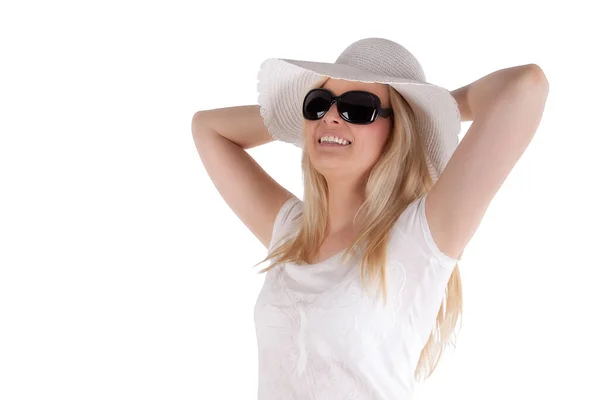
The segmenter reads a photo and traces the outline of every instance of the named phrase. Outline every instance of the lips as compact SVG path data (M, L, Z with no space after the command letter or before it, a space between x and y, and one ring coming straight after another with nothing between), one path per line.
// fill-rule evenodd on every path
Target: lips
M319 143L318 146L323 147L348 147L352 145L350 144L342 145L337 143L323 142L325 143Z

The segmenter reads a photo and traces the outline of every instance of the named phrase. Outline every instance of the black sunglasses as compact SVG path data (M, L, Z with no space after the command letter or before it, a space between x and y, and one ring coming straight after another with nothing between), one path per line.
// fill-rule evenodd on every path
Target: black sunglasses
M306 120L317 120L323 117L327 112L334 102L337 102L337 108L340 116L349 123L362 125L369 124L375 121L378 115L385 118L389 116L393 117L392 108L382 108L380 98L375 94L365 91L355 90L346 92L338 96L334 96L332 92L323 88L316 88L309 91L305 97L303 104L303 115Z

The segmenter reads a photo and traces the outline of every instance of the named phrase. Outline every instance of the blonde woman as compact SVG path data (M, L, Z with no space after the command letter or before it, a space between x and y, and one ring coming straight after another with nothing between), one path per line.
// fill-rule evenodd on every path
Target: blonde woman
M491 201L530 142L540 121L548 92L548 82L539 66L531 64L499 70L453 92L426 82L422 66L406 48L385 38L366 38L350 44L333 63L268 58L258 73L258 105L200 111L193 116L193 139L206 170L225 201L268 250L266 274L264 284L254 307L259 356L259 399L410 399L416 381L431 375L454 331L463 306L458 262ZM290 143L302 149L303 201L278 184L244 150L275 140ZM474 121L459 144L461 121Z

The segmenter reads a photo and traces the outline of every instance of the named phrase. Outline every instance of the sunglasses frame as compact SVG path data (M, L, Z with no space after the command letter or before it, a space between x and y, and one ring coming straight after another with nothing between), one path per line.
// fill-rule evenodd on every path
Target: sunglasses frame
M393 118L393 108L382 108L380 98L371 92L359 90L351 90L336 96L329 90L324 88L314 88L307 93L304 99L302 109L303 116L306 120L315 121L324 117L334 103L335 102L339 104L339 100L343 100L343 97L350 93L363 93L369 95L374 100L376 112L375 117L370 121L362 123L350 121L342 114L338 106L338 113L342 119L349 123L359 125L367 125L373 123L379 115L384 118L391 117ZM329 105L320 118L313 119L306 116L305 111L306 101L309 95L316 91L324 91L332 98Z

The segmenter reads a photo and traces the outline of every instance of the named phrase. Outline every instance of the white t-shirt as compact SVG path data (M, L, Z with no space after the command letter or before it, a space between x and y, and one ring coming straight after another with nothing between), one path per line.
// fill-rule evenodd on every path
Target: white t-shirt
M265 273L265 281L256 301L254 312L259 358L258 400L281 400L286 399L319 400L348 399L360 400L387 399L392 400L410 399L414 388L414 374L421 352L429 337L442 301L448 280L458 260L443 254L434 242L425 217L424 204L426 193L411 203L395 222L388 249L387 280L387 304L385 308L379 296L364 292L361 286L359 261L346 264L340 262L343 251L319 263L307 265L289 263L281 264ZM278 241L292 228L292 222L302 211L304 202L293 196L282 206L276 218L269 250L273 250ZM374 288L378 288L379 279L374 277Z

